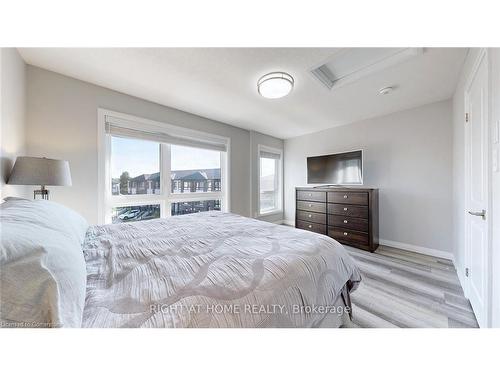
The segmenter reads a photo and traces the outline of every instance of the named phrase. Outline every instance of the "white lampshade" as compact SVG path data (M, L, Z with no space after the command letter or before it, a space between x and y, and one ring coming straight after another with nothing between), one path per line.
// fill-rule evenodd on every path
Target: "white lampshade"
M19 185L30 185L53 186L71 186L72 184L70 170L68 161L44 158L32 157L18 157L15 163L8 181L8 184Z

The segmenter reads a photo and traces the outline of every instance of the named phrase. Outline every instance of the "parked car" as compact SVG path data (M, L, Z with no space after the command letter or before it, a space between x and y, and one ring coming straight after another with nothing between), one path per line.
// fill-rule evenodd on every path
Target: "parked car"
M118 218L121 220L129 220L135 218L141 211L138 209L134 209L132 210L131 210L119 215Z

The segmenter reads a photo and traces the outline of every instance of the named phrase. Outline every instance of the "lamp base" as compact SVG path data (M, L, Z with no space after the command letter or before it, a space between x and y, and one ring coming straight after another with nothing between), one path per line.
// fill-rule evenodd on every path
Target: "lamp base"
M45 186L41 186L41 189L37 190L34 190L34 198L36 201L37 197L38 196L40 196L41 197L37 199L42 199L49 200L49 190L45 189Z

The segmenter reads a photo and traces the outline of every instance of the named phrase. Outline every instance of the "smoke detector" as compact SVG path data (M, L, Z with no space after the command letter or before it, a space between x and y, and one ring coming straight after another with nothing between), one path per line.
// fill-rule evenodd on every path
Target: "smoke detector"
M379 94L384 95L390 94L394 89L393 87L389 86L387 87L382 88L379 90Z

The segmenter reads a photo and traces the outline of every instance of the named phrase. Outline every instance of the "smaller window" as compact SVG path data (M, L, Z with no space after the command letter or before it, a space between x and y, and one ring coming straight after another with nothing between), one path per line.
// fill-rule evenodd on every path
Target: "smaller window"
M259 214L263 215L281 211L282 209L282 151L269 148L263 146L259 146Z

